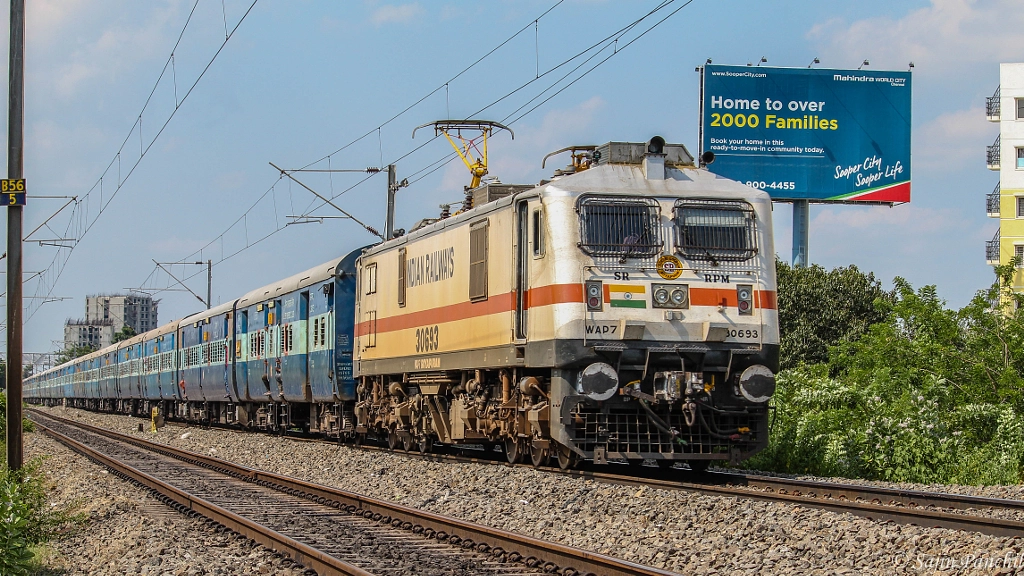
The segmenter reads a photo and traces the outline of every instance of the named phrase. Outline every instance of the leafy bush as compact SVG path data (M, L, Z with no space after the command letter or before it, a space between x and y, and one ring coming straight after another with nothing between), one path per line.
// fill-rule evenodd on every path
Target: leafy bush
M948 310L931 285L916 291L905 281L897 277L892 297L875 299L878 312L885 319L869 327L859 340L842 342L831 349L826 362L789 369L780 373L775 401L777 412L768 449L748 462L747 467L788 472L900 481L978 484L1016 483L1024 479L1024 309L1013 305L1021 299L1009 290L1013 268L997 268L997 282L960 311Z
M84 518L64 510L55 510L47 505L46 486L41 470L42 460L36 459L24 466L20 471L12 472L5 468L0 471L0 574L15 576L29 573L34 566L32 547L43 543L56 536L66 525L80 523Z
M21 501L18 481L0 481L0 574L13 575L29 574L33 554L29 548L31 544L27 535L29 522L27 505Z
M7 429L7 403L6 394L0 391L0 446L5 446ZM23 432L30 432L34 430L34 424L26 418L23 421Z
M6 466L0 467L0 576L29 574L36 566L32 547L46 542L55 536L67 526L81 523L85 517L63 509L55 509L47 505L47 493L41 458L26 463L19 471L10 471ZM6 396L0 392L0 448L5 454L6 424ZM32 422L26 419L24 423L25 433L33 430Z
M829 271L818 265L802 268L794 268L782 261L777 261L779 323L781 336L781 367L786 370L804 363L813 364L827 361L829 348L844 342L855 341L865 333L870 325L885 320L886 310L875 305L878 301L892 303L893 294L884 290L872 273L863 273L855 266L837 268Z

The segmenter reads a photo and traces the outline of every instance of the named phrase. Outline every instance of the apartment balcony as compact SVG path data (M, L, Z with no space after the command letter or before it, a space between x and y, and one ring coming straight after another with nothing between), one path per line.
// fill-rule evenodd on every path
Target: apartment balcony
M1000 239L999 235L1000 231L997 230L992 240L986 242L986 264L995 266L1000 264Z
M993 144L987 147L987 167L991 170L1000 170L1000 152L1001 154L1000 136L997 137Z
M1000 216L1000 199L1001 195L1000 184L997 183L993 191L986 195L986 207L988 217L999 218Z
M993 96L986 98L986 116L989 121L995 122L999 122L1001 109L1000 102L1000 88L998 85Z

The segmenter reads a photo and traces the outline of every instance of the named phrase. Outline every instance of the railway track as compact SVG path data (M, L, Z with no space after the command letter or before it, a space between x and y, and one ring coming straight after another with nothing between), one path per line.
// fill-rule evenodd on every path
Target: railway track
M743 498L805 506L840 513L848 513L874 520L976 532L995 536L1024 537L1024 521L984 515L984 511L1009 511L1024 515L1024 500L1007 499L899 489L879 486L795 479L729 472L712 472L698 473L678 468L666 469L644 466L620 466L629 473L616 472L618 465L566 470L550 466L538 467L545 472L609 483L689 491L708 495ZM480 451L479 455L467 455L467 450L460 453L437 453L399 452L409 457L432 461L507 465L498 453L490 454ZM328 442L322 439L303 437L288 437L297 441ZM393 452L387 448L365 445L359 449ZM516 464L523 467L533 467L528 464ZM227 428L238 433L244 432Z
M255 470L204 455L193 453L32 410L31 417L45 433L118 474L155 492L160 499L182 512L206 517L213 528L231 530L287 556L322 575L368 576L374 574L414 573L426 575L525 575L557 573L566 576L666 576L672 573L646 567L607 556L406 507L280 475Z

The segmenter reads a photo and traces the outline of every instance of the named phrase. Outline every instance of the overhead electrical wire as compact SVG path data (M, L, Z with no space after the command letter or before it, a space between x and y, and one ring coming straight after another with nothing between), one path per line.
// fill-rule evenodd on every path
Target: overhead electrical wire
M198 6L200 0L196 0L160 73L135 122L113 158L101 174L98 180L82 198L87 208L91 197L98 189L100 194L99 207L94 217L90 219L87 209L79 213L78 227L75 236L76 240L69 246L58 248L57 253L38 281L35 295L40 296L45 285L45 299L51 296L75 248L93 227L148 153L216 60L235 33L251 12L259 0L253 0L233 28L225 33L225 38L186 92L179 100L177 96L177 86L174 59L177 50ZM148 144L144 144L142 129L142 120L155 92L165 76L170 65L174 86L175 106ZM120 173L122 154L138 128L140 146L140 154L123 178ZM108 198L103 198L103 181L113 169L116 162L118 170L117 184L112 194ZM25 318L25 323L29 321L39 309L38 305L29 310ZM73 214L66 230L70 232L75 219Z
M678 1L674 0L664 0L648 12L622 27L491 102L470 115L475 116L493 107L584 56L590 55L505 117L502 123L514 123L523 119L585 77L609 60L652 31L695 0L687 0L624 44L618 47L618 42L644 21ZM565 0L561 0L538 17L446 82L387 120L382 127L392 122L471 69L524 31ZM453 151L410 174L410 184L423 180L458 157ZM183 260L202 254L219 241L250 213L277 186L276 182L221 234ZM292 223L285 223L254 241L247 241L246 245L214 262L214 267L226 261L286 229ZM379 130L375 128L330 153L303 166L301 171L325 160L329 162L333 156ZM609 49L613 51L538 103L537 99L542 97ZM435 140L435 136L394 159L388 164L395 164L427 146ZM374 177L373 173L328 198L333 200L357 188ZM315 198L301 214L306 217L327 205L327 201L317 203ZM537 103L518 116L514 116L535 101ZM186 280L199 275L200 271L187 276Z
M303 166L300 170L304 170L325 160L330 161L332 157L375 133L379 134L381 129L390 124L443 89L447 90L450 83L460 78L503 47L529 29L563 3L566 0L558 0L539 15L453 76L378 125L328 154ZM277 183L276 181L253 202L239 218L234 221L220 234L202 247L182 260L187 260L193 256L200 255L223 238L232 229L244 220L273 190ZM221 259L218 264L259 243L288 226L286 225L251 243L247 242L245 247ZM357 187L372 178L375 174L371 174L338 194L332 195L331 200ZM413 153L424 147L433 139L415 147L409 154ZM308 205L304 213L310 212ZM147 281L153 276L152 271Z

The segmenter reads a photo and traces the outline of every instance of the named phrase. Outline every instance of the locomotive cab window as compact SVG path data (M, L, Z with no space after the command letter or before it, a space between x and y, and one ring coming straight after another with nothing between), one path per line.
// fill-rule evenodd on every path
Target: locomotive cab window
M660 206L656 200L644 198L622 198L602 196L585 196L576 204L580 222L580 248L589 255L616 257L621 259L650 257L659 254L664 244L660 224Z
M488 234L489 224L488 220L483 220L470 225L470 262L469 295L471 301L487 300L488 294Z
M748 260L757 253L754 210L748 202L738 200L690 199L681 199L675 203L676 250L686 259L697 261L707 261L714 264L720 261L731 261L736 262Z

